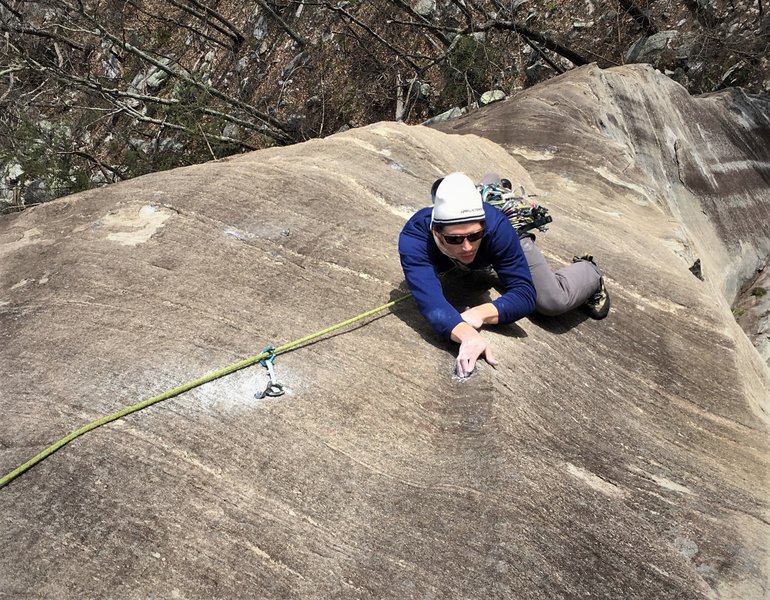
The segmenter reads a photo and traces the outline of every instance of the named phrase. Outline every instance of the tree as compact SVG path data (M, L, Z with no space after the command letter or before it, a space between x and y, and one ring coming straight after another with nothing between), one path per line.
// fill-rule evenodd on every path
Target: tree
M449 0L419 4L408 0L257 0L253 5L224 0L0 0L0 32L6 36L0 47L0 174L15 181L4 197L22 196L33 201L162 169L189 164L247 150L295 142L375 120L399 118L414 124L457 105L472 106L487 89L497 88L510 92L593 60L603 67L622 64L631 43L677 24L689 50L672 52L660 64L696 93L736 83L747 84L767 77L767 36L752 34L760 21L741 20L714 4L707 15L694 3L671 4L662 0L594 0L581 4L555 0Z

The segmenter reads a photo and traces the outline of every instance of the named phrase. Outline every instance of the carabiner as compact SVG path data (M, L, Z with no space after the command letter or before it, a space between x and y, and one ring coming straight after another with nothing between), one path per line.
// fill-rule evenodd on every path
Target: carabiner
M267 386L263 392L254 394L256 399L263 399L266 397L276 397L284 395L285 391L281 383L274 382L270 381Z
M270 353L270 356L259 361L261 365L268 369L269 381L264 391L260 393L255 393L255 397L258 399L263 399L266 397L277 397L283 395L285 392L283 385L278 382L275 373L273 364L275 360L276 355L274 346L268 346L262 353Z

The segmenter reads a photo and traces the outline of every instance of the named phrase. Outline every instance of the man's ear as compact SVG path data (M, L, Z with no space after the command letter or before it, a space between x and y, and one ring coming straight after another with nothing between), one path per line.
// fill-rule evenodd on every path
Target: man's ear
M444 177L442 177L438 179L432 184L431 191L431 197L432 203L435 203L435 197L436 191L439 186L444 179Z

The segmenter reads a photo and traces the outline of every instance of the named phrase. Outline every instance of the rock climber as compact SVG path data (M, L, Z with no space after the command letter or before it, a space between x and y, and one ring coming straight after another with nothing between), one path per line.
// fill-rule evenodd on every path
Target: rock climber
M474 370L478 359L482 356L494 367L497 363L489 343L478 331L485 325L511 323L535 311L548 316L560 315L580 306L595 320L607 317L610 305L602 274L589 254L574 258L571 264L555 272L551 271L535 243L535 236L528 231L519 235L503 212L482 199L479 189L470 177L457 171L437 180L432 187L433 206L420 209L405 224L399 236L399 254L406 281L422 315L439 335L459 343L455 372L460 377L468 377ZM445 299L439 275L455 267L465 270L483 270L491 267L496 272L504 291L497 299L469 308L461 313Z

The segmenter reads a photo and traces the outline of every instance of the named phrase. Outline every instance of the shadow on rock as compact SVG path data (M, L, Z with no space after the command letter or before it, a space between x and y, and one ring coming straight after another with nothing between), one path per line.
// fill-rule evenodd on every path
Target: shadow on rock
M477 305L492 302L490 292L492 288L501 290L499 281L496 275L492 273L475 271L471 272L451 272L446 274L442 281L445 298L460 312ZM432 329L422 316L412 300L392 307L391 312L419 334L425 341L442 350L454 352L454 343L441 339ZM515 323L508 324L485 326L489 331L517 338L527 338L527 333ZM398 299L410 291L404 280L398 288L391 291L390 296L391 300Z
M453 343L447 340L444 340L437 335L421 315L413 299L410 298L404 302L398 304L390 309L391 313L419 334L422 339L442 351L451 352ZM399 287L391 291L390 296L391 301L396 300L409 293L406 283L403 281Z
M472 307L493 301L490 293L493 288L502 295L505 291L494 271L452 271L444 275L442 282L445 298L460 312ZM413 301L392 307L391 312L420 334L424 340L443 350L451 350L451 343L441 340L431 328L419 312ZM578 308L559 316L545 316L533 311L527 318L535 325L553 334L563 334L586 321L589 317ZM484 329L517 338L527 338L526 332L516 323L487 326ZM410 292L406 283L402 281L398 288L391 291L390 296L391 301L397 299Z
M545 316L535 312L531 313L527 318L535 325L553 334L564 334L586 321L589 317L578 308L559 316Z
M493 287L501 296L505 292L496 273L490 270L450 273L445 280L445 293L448 300L454 305L460 307L461 311L468 307L491 301L490 291ZM551 333L558 334L563 334L587 320L588 316L578 308L564 314L556 316L547 316L534 312L527 316L530 322ZM516 337L526 337L527 333L516 324L492 326L488 329L504 334L511 334L507 329L513 327L518 332L512 334ZM451 275L458 283L451 290L447 290Z

